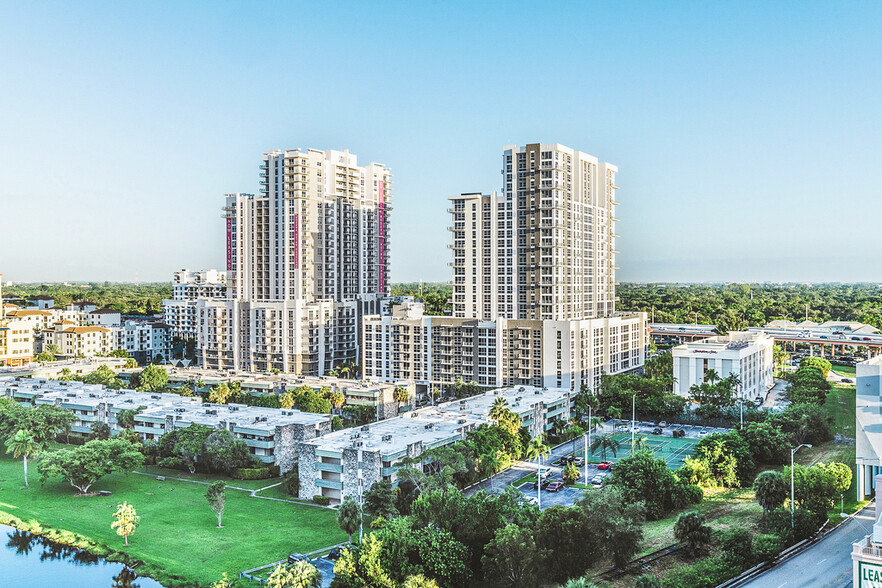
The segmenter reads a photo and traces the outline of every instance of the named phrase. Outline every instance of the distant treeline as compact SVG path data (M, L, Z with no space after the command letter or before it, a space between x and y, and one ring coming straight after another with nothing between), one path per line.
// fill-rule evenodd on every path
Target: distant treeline
M19 284L2 288L4 298L13 296L26 300L30 297L44 295L53 297L56 305L62 307L73 302L93 302L100 308L110 308L126 314L154 314L162 312L162 299L172 297L172 287L170 283L148 283L136 285L129 283L94 282L90 283L68 285L62 284Z

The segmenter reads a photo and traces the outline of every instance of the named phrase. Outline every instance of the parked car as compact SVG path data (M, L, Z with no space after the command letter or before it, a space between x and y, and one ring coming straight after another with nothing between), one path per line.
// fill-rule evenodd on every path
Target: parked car
M547 485L546 491L551 492L557 492L564 488L564 482L560 481L554 481Z
M526 499L526 501L527 503L533 505L538 505L538 499L535 497L530 497Z
M541 485L541 489L546 489L549 484L551 483L551 479L547 477L542 480ZM538 490L539 488L539 483L534 481L532 486L534 490Z
M853 380L848 378L843 378L840 380L844 383L853 383Z
M698 432L698 437L701 438L706 436L709 434L708 431L704 430Z
M565 455L560 458L559 462L561 466L564 466L572 462L573 458L573 456L569 455Z
M600 474L597 474L592 478L591 483L594 485L602 485L604 476Z
M338 548L334 547L331 551L327 556L328 560L334 561L338 560L342 555L342 551Z
M309 558L305 555L300 553L293 553L288 556L288 564L294 564L298 561L305 561L309 562Z
M583 467L585 464L585 459L581 457L574 457L573 460L573 464L577 467Z
M610 470L612 465L612 462L608 461L603 461L597 466L598 470Z
M663 429L660 427L656 427L652 429L652 434L660 435L663 434Z
M663 428L668 426L666 421L662 421L658 423L658 426Z

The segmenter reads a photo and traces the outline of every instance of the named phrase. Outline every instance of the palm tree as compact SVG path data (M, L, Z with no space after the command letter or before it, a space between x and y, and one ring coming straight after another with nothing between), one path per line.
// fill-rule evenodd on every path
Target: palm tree
M352 542L352 536L358 529L361 522L362 513L361 508L357 502L348 496L343 501L338 510L337 517L338 524L342 531L348 534L350 543Z
M594 439L590 447L590 451L592 455L595 453L598 448L601 450L601 456L603 461L606 461L606 451L610 450L615 458L617 455L617 450L622 446L619 440L615 438L613 434L605 434Z
M393 400L398 403L398 410L400 411L402 405L408 401L410 397L410 393L406 386L399 386L394 389L393 394Z
M617 407L609 407L606 412L614 421L614 430L618 423L618 421L621 417L622 412L621 408Z
M704 375L704 381L708 383L708 384L712 386L721 379L719 375L715 369L711 368L706 371Z
M646 437L641 437L639 438L635 438L632 448L632 453L636 453L637 451L644 450L652 451L650 446Z
M481 468L484 474L488 475L490 483L491 493L492 494L494 489L493 484L493 476L498 472L502 465L502 461L498 452L492 451L481 456L480 459Z
M7 453L12 453L15 459L23 458L24 469L25 487L28 488L27 461L29 457L35 457L42 448L36 441L33 435L29 432L25 430L19 430L15 435L11 437L6 441Z
M528 459L535 457L537 465L537 494L540 510L541 508L541 486L540 469L541 459L550 453L550 447L544 442L544 435L540 433L535 437L532 438L529 443L526 454Z
M788 494L788 490L787 485L779 471L765 471L758 475L755 480L753 487L755 491L756 500L763 509L763 516L765 517L769 511L783 505L787 498Z
M688 543L691 557L694 558L696 550L708 544L711 539L711 528L705 524L705 518L699 513L694 511L682 513L676 522L674 530L677 540Z
M508 404L507 400L503 397L498 397L493 403L489 412L490 418L498 423L503 417L504 414L508 412Z

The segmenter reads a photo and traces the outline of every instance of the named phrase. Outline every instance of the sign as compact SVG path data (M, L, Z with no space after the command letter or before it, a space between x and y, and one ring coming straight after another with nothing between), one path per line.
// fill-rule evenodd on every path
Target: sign
M856 588L882 588L882 565L863 562L861 561L858 566L858 574L857 583L855 584Z

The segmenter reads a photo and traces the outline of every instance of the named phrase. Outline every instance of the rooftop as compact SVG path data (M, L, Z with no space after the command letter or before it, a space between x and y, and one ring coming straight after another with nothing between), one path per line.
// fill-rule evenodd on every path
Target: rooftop
M535 406L540 403L549 404L558 402L568 397L570 390L555 388L538 388L530 386L517 386L515 387L492 390L476 396L437 405L438 410L448 413L453 413L485 421L489 419L490 410L498 398L503 398L507 401L509 409L520 415L533 411Z

